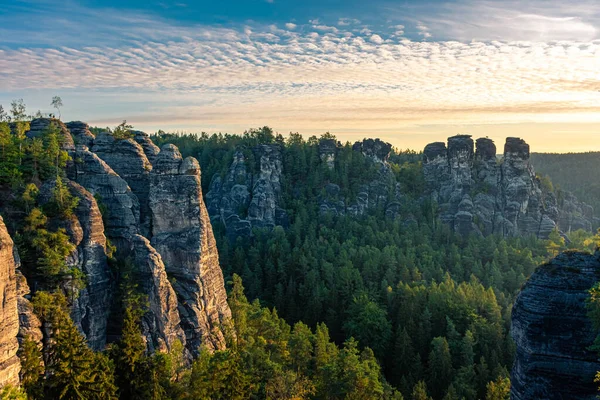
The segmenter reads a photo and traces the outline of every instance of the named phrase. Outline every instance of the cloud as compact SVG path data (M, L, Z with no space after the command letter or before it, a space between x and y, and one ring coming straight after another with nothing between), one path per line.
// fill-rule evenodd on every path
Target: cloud
M381 11L393 19L408 19L417 22L429 30L419 30L419 34L429 33L437 38L443 38L464 41L476 40L529 41L544 41L567 40L588 41L600 38L600 9L596 0L578 0L574 2L551 0L458 0L435 3L425 2L408 7L393 5L382 6Z
M382 28L339 24L335 28L315 20L309 24L281 23L277 26L249 22L242 26L176 26L163 19L123 13L97 29L114 36L111 40L96 40L97 31L85 39L74 38L58 45L49 40L42 45L42 34L34 32L19 39L12 35L9 40L24 40L16 47L9 47L0 31L0 102L6 104L11 98L47 96L32 107L47 107L52 94L60 94L65 101L65 113L107 124L124 119L143 125L170 128L200 126L210 129L236 129L265 124L308 130L331 129L392 130L399 127L410 129L423 126L476 125L543 122L570 123L600 123L600 78L599 74L600 40L528 41L439 41L435 21L427 19ZM71 21L71 35L78 35L98 17L85 14ZM62 38L64 25L58 20L55 25L48 25L45 36ZM436 41L417 41L403 37L405 31L431 35Z
M385 41L381 38L382 37L376 34L374 34L368 39L373 43L377 44L381 44Z
M424 38L425 39L429 38L433 35L428 31L430 30L427 26L420 22L418 22L416 27L418 31L418 34Z
M338 21L338 25L341 26L347 26L359 24L361 23L361 21L357 19L351 18L339 18Z

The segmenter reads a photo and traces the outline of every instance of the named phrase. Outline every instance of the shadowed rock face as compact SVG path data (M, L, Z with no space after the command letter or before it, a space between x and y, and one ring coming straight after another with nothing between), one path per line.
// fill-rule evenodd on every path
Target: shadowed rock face
M149 352L170 350L177 339L184 345L186 344L185 334L180 326L180 316L178 310L177 297L168 279L160 254L152 247L147 239L140 235L133 235L133 247L134 261L139 282L138 287L147 296L148 308L142 319L142 332L146 339Z
M476 141L476 148L474 152L472 139L467 135L458 135L448 139L448 148L444 143L438 142L427 145L424 150L423 171L429 194L439 205L441 221L449 224L458 232L464 235L473 233L486 235L494 233L506 236L525 235L534 235L545 239L557 225L561 229L567 231L576 227L591 230L591 221L584 217L583 206L574 199L566 202L560 211L554 194L542 187L529 162L529 146L520 138L507 138L504 156L498 163L494 142L487 138L481 138Z
M19 359L17 355L18 347L17 335L19 331L19 317L17 305L17 282L15 270L16 265L13 253L13 242L4 224L2 217L0 217L0 388L6 384L11 384L15 385L19 383L19 374L21 367Z
M580 253L563 253L549 263L538 268L523 287L513 307L511 333L516 345L516 356L511 375L511 400L564 399L597 399L597 386L594 382L594 377L600 366L597 353L587 349L593 342L597 333L587 315L586 300L589 296L588 291L600 278L600 268L599 253L592 255Z
M289 223L287 213L281 206L281 179L283 167L281 149L280 145L259 145L252 150L257 161L258 172L250 173L245 156L241 151L237 151L234 155L232 164L226 176L222 178L218 175L214 176L206 197L207 208L212 219L215 223L223 223L230 239L234 240L239 236L250 236L253 227L262 228L272 228L278 225L287 226Z
M89 129L89 125L87 123L79 121L66 122L66 126L69 130L77 146L78 145L84 145L88 147L92 147L95 137Z
M319 142L319 155L322 161L327 165L330 170L334 168L335 163L335 159L337 151L337 144L335 139L321 139Z
M131 131L134 135L134 141L138 143L142 147L145 154L151 164L153 165L160 150L152 141L147 133L140 131Z
M106 343L106 331L113 291L106 253L106 238L104 234L104 227L101 214L95 199L90 193L77 183L69 182L69 191L80 200L74 212L81 228L81 236L74 238L77 249L71 260L86 276L86 287L81 290L72 308L72 316L74 321L86 335L90 347L95 350L100 350L104 348Z
M186 336L187 348L195 355L202 344L209 349L221 349L225 347L225 340L220 327L230 322L231 312L227 304L222 272L219 265L218 254L207 210L204 203L201 191L199 163L191 156L183 160L176 146L172 145L164 145L157 158L151 176L149 203L152 214L152 244L161 255L167 271L174 279L173 287L177 295L181 324Z
M392 145L377 138L378 139L365 139L361 142L356 142L353 146L353 150L362 152L366 156L380 162L386 162L389 156L391 151Z

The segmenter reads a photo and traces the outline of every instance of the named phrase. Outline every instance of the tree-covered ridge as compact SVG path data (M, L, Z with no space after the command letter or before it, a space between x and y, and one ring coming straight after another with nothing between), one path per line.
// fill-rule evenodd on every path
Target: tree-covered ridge
M568 153L564 154L552 153L531 153L531 161L537 172L542 176L548 176L556 191L559 192L558 200L561 201L560 191L563 190L571 192L580 200L585 202L594 207L595 215L600 215L600 179L596 173L596 167L600 166L600 152L586 152L582 153Z
M569 243L555 230L547 242L532 238L460 237L439 221L437 205L422 197L424 183L419 153L392 149L384 178L380 175L381 165L349 144L339 144L332 169L322 160L319 147L322 140L336 140L329 134L304 140L298 133L283 137L266 127L237 135L172 135L161 133L153 137L157 144L176 143L184 156L197 156L202 168L202 186L206 193L213 178L226 174L236 152L243 152L248 170L255 173L261 165L252 149L263 144L278 146L282 153L281 203L290 218L286 228L255 229L249 237L230 238L219 223L213 226L226 279L230 281L229 303L233 314L232 324L221 327L227 334L227 349L212 352L204 350L194 361L182 345L149 355L142 329L142 318L149 313L148 300L138 291L141 286L134 259L115 254L109 245L103 250L110 259L111 278L119 290L113 305L112 343L102 352L91 352L69 314L79 290L89 284L86 276L65 261L73 249L67 234L78 202L66 180L65 165L82 161L69 159L61 148L63 138L59 120L35 136L20 135L14 120L8 125L7 157L1 159L6 179L0 183L2 213L7 213L23 264L23 271L33 285L35 309L46 329L42 351L28 339L22 345L23 385L32 398L235 399L506 399L508 383L507 378L514 351L508 332L510 308L518 290L537 265L547 257L570 246L594 246L597 239L584 232L573 232ZM353 203L366 182L384 179L401 193L402 203L397 215L391 218L383 207L372 207L362 216L323 214L319 208L328 184L336 184L347 204ZM116 141L132 138L131 127L124 122L112 131ZM34 143L40 143L48 159L33 156ZM391 190L384 195L390 200L398 194Z

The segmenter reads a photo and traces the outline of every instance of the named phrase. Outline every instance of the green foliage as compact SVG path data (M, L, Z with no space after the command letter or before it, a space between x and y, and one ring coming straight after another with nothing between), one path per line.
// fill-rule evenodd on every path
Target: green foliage
M123 140L133 138L134 134L130 131L133 127L133 126L129 124L128 125L126 120L123 120L123 122L117 126L112 130L112 134L115 139L118 140Z
M79 199L71 194L67 186L60 177L57 177L54 187L52 191L52 196L49 202L45 207L46 210L49 215L54 217L58 217L62 219L68 219L73 216L73 212L79 203Z
M19 387L15 387L11 385L4 385L0 390L0 399L5 400L28 400L28 394Z
M24 339L19 349L19 356L21 363L21 370L20 374L21 384L28 396L33 399L41 398L43 391L43 379L44 369L42 357L42 354L36 342L28 334Z
M44 358L45 371L43 385L44 398L63 399L75 399L112 400L116 399L116 387L114 383L113 367L106 356L101 353L95 353L87 347L85 339L75 326L69 316L66 299L62 293L58 292L51 293L40 291L35 294L33 300L34 310L46 328L46 332L50 331L50 337L45 337ZM34 383L36 370L31 365L27 375L32 377ZM32 365L35 361L35 353L32 348L29 353L34 356L30 359ZM31 386L37 391L37 382Z

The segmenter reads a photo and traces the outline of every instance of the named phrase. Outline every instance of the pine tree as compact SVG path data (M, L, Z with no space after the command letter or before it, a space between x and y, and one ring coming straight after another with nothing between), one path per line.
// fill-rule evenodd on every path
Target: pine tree
M33 399L41 398L43 391L43 383L44 371L45 371L42 359L42 354L37 344L30 335L27 335L21 344L19 350L19 356L21 363L21 370L20 374L21 384L28 396Z

